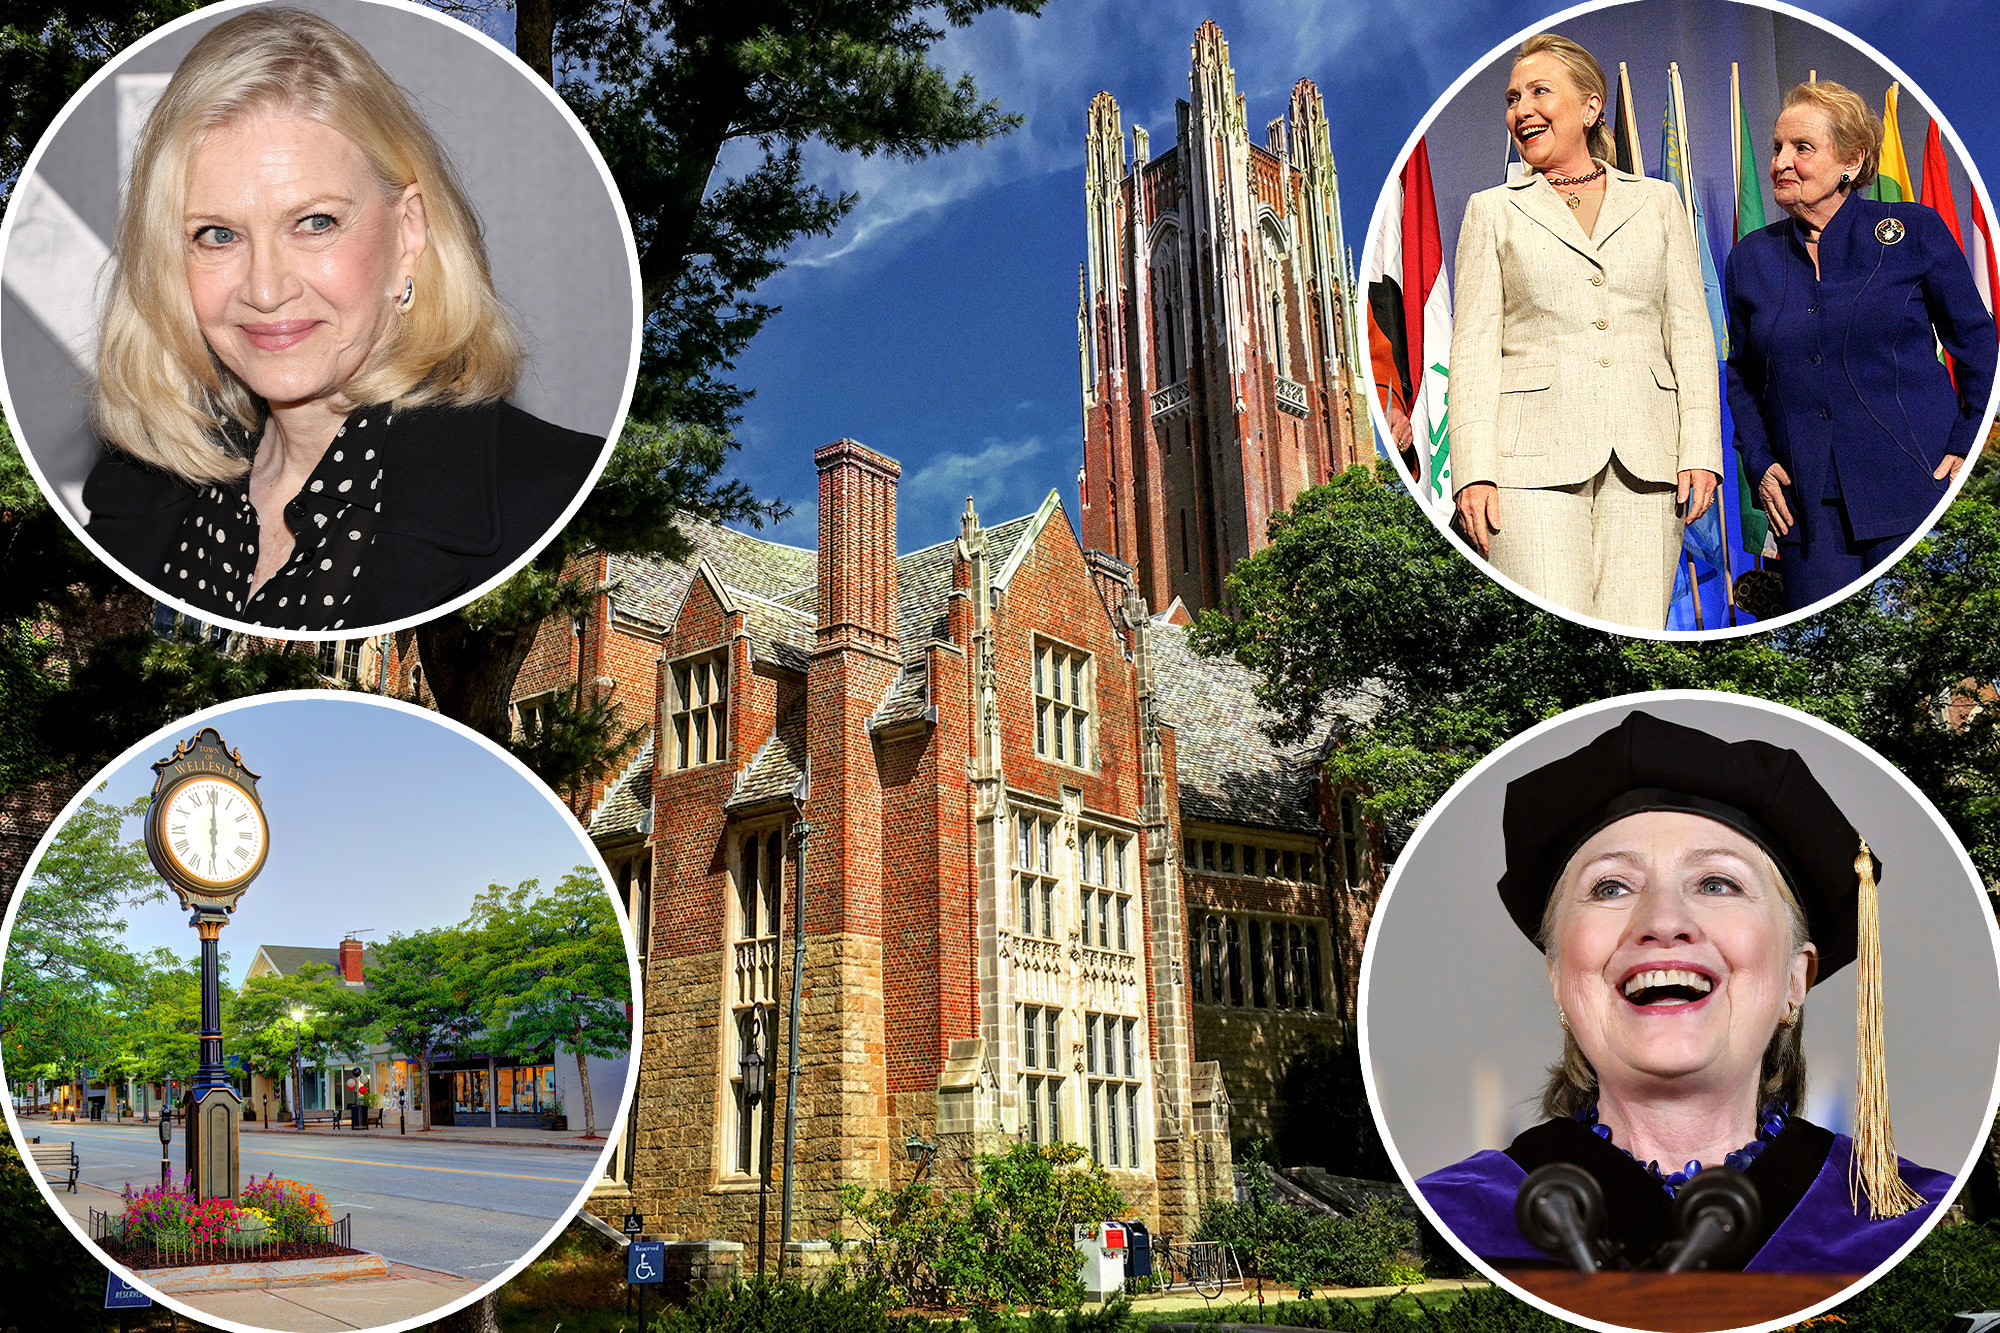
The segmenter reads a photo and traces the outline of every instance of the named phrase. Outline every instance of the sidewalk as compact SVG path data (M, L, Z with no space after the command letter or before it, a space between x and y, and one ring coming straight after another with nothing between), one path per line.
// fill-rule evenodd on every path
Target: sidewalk
M1253 1283L1250 1287L1228 1287L1212 1301L1193 1291L1179 1291L1158 1295L1137 1296L1132 1299L1133 1311L1148 1314L1159 1314L1224 1307L1249 1307L1246 1318L1254 1320L1257 1316L1256 1289ZM1483 1287L1489 1285L1484 1278L1439 1279L1408 1287L1325 1288L1314 1291L1311 1299L1370 1299L1407 1293L1418 1296L1457 1291L1470 1286ZM1264 1285L1265 1307L1268 1311L1285 1302L1299 1299L1296 1289L1268 1282Z
M588 1152L601 1152L608 1138L602 1127L595 1138L585 1138L580 1132L465 1126L451 1126L422 1131L412 1119L406 1133L399 1134L393 1117L384 1127L359 1131L314 1124L300 1130L286 1123L245 1122L241 1131L245 1143L268 1135L274 1140L281 1136L345 1139L402 1139L413 1142L472 1144L502 1144ZM109 1118L101 1121L52 1119L44 1115L19 1115L19 1121L28 1137L41 1136L45 1142L63 1141L63 1130L93 1125L145 1126L157 1130L157 1121L141 1121L135 1117ZM174 1126L176 1143L180 1143L183 1129L178 1120Z
M387 1277L362 1277L243 1290L177 1293L172 1299L179 1305L219 1319L292 1333L336 1333L341 1330L374 1328L429 1314L483 1285L484 1281L392 1262ZM121 1195L85 1182L72 1194L58 1187L56 1198L87 1234L89 1209L108 1211L118 1205Z

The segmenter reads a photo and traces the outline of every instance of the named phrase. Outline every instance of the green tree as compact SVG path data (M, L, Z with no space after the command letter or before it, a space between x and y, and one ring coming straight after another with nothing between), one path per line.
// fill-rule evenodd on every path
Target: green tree
M375 962L369 973L369 997L383 1041L398 1053L418 1060L425 1107L422 1129L430 1129L432 1104L428 1096L431 1062L460 1048L481 1026L488 991L466 931L459 928L440 928L395 935L375 949Z
M631 1042L629 961L622 929L595 870L586 865L576 867L552 890L542 891L532 879L513 889L493 884L476 898L469 924L476 933L482 971L488 979L485 1020L492 1045L524 1059L561 1051L572 1054L582 1090L585 1134L595 1135L594 1104L586 1062L588 1057L615 1058L628 1054Z
M344 1054L357 1052L380 1037L370 996L347 985L327 964L309 963L286 975L267 973L247 979L227 1000L225 1008L235 1034L228 1049L252 1071L270 1077L290 1074L287 1096L297 1093L302 1062L325 1064Z
M184 960L166 948L158 948L136 959L132 975L115 988L109 1000L116 1049L106 1065L106 1074L147 1083L164 1083L170 1078L189 1086L199 1063L201 978L199 955ZM225 1040L231 1037L225 1019Z
M0 978L0 1048L9 1069L54 1066L82 1077L84 1067L108 1058L115 1050L106 1010L109 994L136 979L139 965L121 943L127 909L166 898L141 840L124 838L124 821L145 813L145 798L121 808L91 798L85 800L51 843L23 895Z
M1362 790L1369 816L1392 830L1410 826L1478 759L1526 727L1586 702L1650 688L1705 688L1753 694L1807 711L1842 727L1898 765L1940 807L1988 880L2000 875L2000 710L1975 708L1983 682L2000 681L2000 506L1987 490L1956 500L1930 535L1871 589L1797 624L1738 640L1662 643L1602 633L1536 609L1490 579L1443 540L1387 471L1356 468L1302 495L1291 511L1273 517L1268 547L1239 565L1228 581L1231 615L1205 612L1192 637L1201 652L1230 653L1259 675L1258 696L1276 715L1273 738L1292 742L1321 733L1342 703L1364 700L1367 715L1338 724L1325 765L1330 781ZM1981 482L1995 464L1983 457Z

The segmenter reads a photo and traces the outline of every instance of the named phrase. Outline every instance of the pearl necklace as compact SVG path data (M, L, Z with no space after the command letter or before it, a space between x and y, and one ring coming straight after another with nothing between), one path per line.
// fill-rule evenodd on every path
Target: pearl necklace
M1563 187L1582 186L1604 175L1606 169L1600 164L1588 173L1572 177L1563 177L1550 174L1544 177L1554 186ZM1569 207L1573 210L1580 207L1580 193L1563 191Z
M1788 1121L1788 1107L1774 1103L1761 1112L1757 1138L1725 1156L1723 1164L1739 1170L1747 1170L1750 1165L1782 1131ZM1663 1187L1670 1198L1704 1169L1700 1160L1690 1160L1680 1170L1664 1176L1655 1160L1641 1165ZM1611 1129L1599 1122L1597 1105L1593 1103L1573 1115L1572 1119L1588 1128L1593 1134L1610 1144ZM1630 1150L1619 1148L1630 1159L1637 1162Z

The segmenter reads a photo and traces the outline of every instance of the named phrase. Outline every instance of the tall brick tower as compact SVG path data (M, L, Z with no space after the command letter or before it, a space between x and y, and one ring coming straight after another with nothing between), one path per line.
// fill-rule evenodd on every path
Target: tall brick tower
M1294 86L1288 116L1270 121L1264 146L1252 144L1221 29L1205 21L1193 39L1190 99L1177 104L1176 144L1158 159L1150 156L1148 132L1134 125L1130 165L1118 104L1104 91L1090 105L1085 181L1088 254L1080 274L1078 332L1085 432L1082 527L1085 547L1110 552L1132 567L1138 590L1154 608L1216 606L1234 564L1263 545L1268 520L1304 490L1374 452L1361 384L1350 257L1341 230L1337 177L1321 95L1308 79Z

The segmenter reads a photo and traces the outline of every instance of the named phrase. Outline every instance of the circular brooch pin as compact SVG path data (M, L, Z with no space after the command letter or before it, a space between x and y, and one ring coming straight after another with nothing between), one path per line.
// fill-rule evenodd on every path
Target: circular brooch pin
M1900 242L1905 237L1905 229L1902 223L1894 218L1888 218L1881 221L1875 229L1876 238L1885 245L1892 245Z

